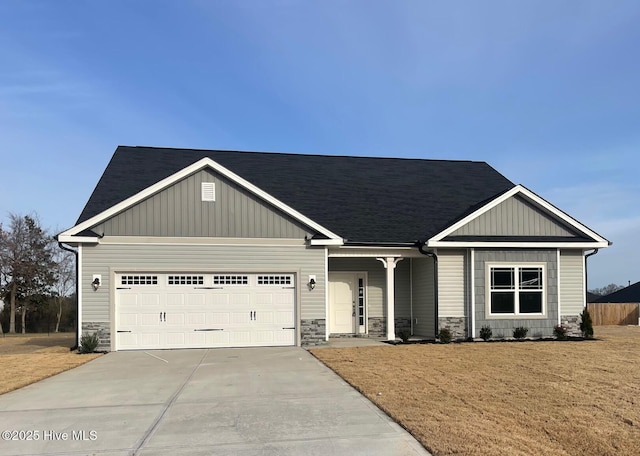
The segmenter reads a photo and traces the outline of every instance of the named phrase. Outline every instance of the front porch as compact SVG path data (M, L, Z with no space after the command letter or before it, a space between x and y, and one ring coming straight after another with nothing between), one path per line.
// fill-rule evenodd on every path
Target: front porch
M328 273L328 289L327 306L328 336L330 340L340 340L352 338L367 338L383 340L395 340L402 331L426 340L435 338L436 328L435 291L434 260L421 254L413 248L394 255L384 252L375 251L344 254L342 253L329 254ZM393 321L394 325L389 325L388 321Z

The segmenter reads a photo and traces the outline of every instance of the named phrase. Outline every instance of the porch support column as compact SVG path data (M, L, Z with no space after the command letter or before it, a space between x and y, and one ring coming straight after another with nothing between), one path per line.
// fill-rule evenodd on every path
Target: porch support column
M395 294L394 280L395 276L395 269L398 262L405 258L401 258L387 257L385 258L378 258L376 259L382 262L386 270L386 292L387 314L387 340L391 341L395 340Z

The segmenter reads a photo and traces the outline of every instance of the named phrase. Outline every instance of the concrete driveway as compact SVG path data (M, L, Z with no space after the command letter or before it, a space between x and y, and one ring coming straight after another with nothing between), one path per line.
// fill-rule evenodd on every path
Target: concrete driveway
M302 348L280 348L147 351L111 353L76 369L13 392L0 396L0 455L98 454L103 455L342 455L429 455L420 444L376 407Z

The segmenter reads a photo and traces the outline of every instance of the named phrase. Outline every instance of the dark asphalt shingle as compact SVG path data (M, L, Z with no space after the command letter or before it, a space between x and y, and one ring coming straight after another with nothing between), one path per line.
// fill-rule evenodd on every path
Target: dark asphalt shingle
M81 223L144 189L205 157L212 159L316 222L351 242L406 243L429 238L475 208L515 185L485 162L314 155L119 146L115 152L78 220Z
M615 292L605 296L600 297L590 302L601 303L640 303L640 281Z

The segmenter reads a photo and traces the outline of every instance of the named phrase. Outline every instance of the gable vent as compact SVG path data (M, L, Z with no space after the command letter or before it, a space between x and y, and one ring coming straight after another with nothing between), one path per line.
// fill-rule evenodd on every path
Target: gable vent
M204 202L215 202L215 183L211 182L203 182L201 185L201 200Z

